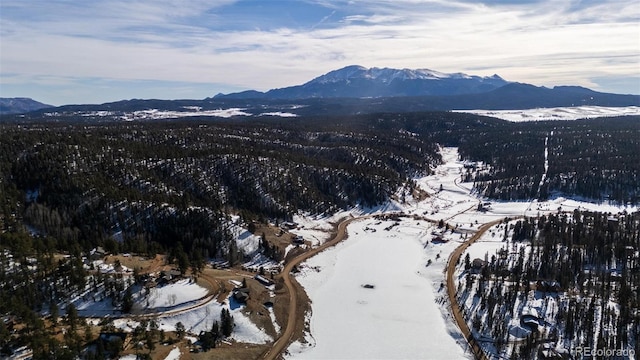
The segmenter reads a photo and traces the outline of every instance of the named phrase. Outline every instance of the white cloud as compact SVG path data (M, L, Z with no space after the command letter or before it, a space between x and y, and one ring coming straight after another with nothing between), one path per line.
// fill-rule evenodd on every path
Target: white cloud
M315 19L305 27L293 28L275 23L269 28L262 30L251 27L224 27L236 19L222 18L218 10L232 1L100 1L91 4L48 1L29 2L2 0L1 73L15 75L12 79L29 78L34 82L59 78L93 78L227 84L232 87L264 90L301 83L330 70L347 65L429 68L445 72L463 71L481 75L499 74L509 80L545 85L572 84L598 87L591 78L637 76L640 57L640 10L636 0L607 1L586 7L575 1L543 1L531 4L479 4L474 2L426 1L368 1L350 2L328 1L323 6L332 9L331 15ZM251 23L251 18L238 19L237 23Z

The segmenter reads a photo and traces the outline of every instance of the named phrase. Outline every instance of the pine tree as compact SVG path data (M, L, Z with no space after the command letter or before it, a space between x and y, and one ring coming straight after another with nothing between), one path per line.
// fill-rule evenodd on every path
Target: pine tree
M229 310L224 308L221 311L221 326L220 324L222 335L226 337L230 336L233 330L234 324L234 320L232 315L231 317Z
M130 313L132 309L134 304L132 291L130 286L126 290L122 300L122 304L121 309L123 313Z
M179 322L175 324L176 334L180 340L184 337L186 331L185 327L182 322Z
M68 323L71 328L71 329L75 330L78 319L78 313L76 308L74 304L73 303L69 303L66 309L67 315L67 319Z
M59 310L57 304L53 299L50 303L50 307L49 308L51 319L53 326L56 326L57 324L58 319L59 315Z

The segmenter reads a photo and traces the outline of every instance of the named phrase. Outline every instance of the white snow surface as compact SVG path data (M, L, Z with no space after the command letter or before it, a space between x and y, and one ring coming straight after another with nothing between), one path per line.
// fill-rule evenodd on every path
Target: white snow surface
M258 116L268 116L287 117L298 117L298 115L293 113L287 112L264 112L266 113L262 113Z
M179 360L181 355L181 353L180 349L176 347L177 348L172 349L165 359L166 360Z
M395 79L410 80L421 79L425 80L456 79L467 79L471 78L486 79L494 79L499 78L495 75L491 77L484 77L472 76L462 73L445 73L428 69L406 69L380 68L376 67L370 68L366 68L362 66L352 65L341 69L335 70L311 80L307 84L311 84L318 83L322 84L349 81L353 79L369 79L384 83L390 83Z
M158 119L160 119L200 116L213 116L227 118L237 116L251 116L251 114L244 111L246 109L236 108L231 108L227 109L221 109L200 111L199 109L195 111L173 111L153 109L136 111L129 113L125 113L122 118L125 120Z
M150 289L150 294L146 299L142 299L144 305L146 305L148 299L148 306L144 307L149 308L167 308L183 304L189 303L204 297L208 294L208 290L189 279L182 279L178 281L161 287L157 287Z
M239 342L261 344L273 341L273 339L257 326L242 312L243 306L235 302L230 296L225 303L221 304L213 300L205 306L190 311L163 317L158 320L160 329L167 331L175 331L175 326L178 322L182 322L189 334L197 335L202 331L209 331L214 321L220 322L220 313L223 308L229 309L230 313L233 317L235 326L231 337Z
M247 112L245 108L232 108L209 110L202 110L202 107L196 106L184 106L182 111L154 109L149 109L126 112L102 111L87 111L77 112L78 115L85 117L112 117L116 116L122 120L128 121L139 120L148 120L167 119L189 117L201 117L199 116L229 118L239 116L245 116L250 117L255 115ZM292 117L297 117L297 114L289 112L276 111L274 112L267 112L261 113L257 116ZM45 113L46 116L57 116L61 114L55 113ZM299 108L304 106L292 106L291 109Z
M640 106L614 107L590 106L577 106L575 107L565 107L543 108L516 110L452 110L455 112L460 112L469 113L497 118L514 122L553 120L573 120L589 118L608 117L636 115L640 115Z
M349 239L311 259L302 268L302 273L298 278L313 302L313 314L311 318L311 333L316 345L303 353L292 354L295 359L356 358L366 359L381 358L387 359L432 358L465 358L464 351L456 342L461 340L458 335L451 336L450 332L457 332L444 318L436 302L437 290L433 283L433 274L441 274L445 259L440 257L441 266L430 269L424 266L428 257L441 250L439 246L426 244L431 226L424 222L418 226L414 220L404 220L401 225L389 231L383 230L395 222L369 219L352 224L349 228ZM372 289L362 286L373 285Z
M251 255L255 254L259 248L260 244L261 237L253 234L247 230L238 226L233 226L231 230L235 232L236 243L238 247L244 254Z
M461 183L460 178L464 171L464 163L458 160L457 148L441 148L444 164L437 167L434 175L415 179L419 187L431 195L419 202L409 194L404 194L405 202L390 201L387 205L372 209L354 209L325 218L300 215L293 220L299 224L298 230L291 230L318 245L329 239L331 225L346 217L380 213L402 212L407 215L422 217L435 221L444 220L455 232L445 231L422 219L405 217L389 230L385 230L393 221L380 221L370 218L354 222L347 229L349 237L337 245L313 257L299 267L301 271L298 278L312 302L312 313L306 315L311 329L304 342L294 342L288 349L287 359L317 359L338 358L342 359L395 358L462 359L473 357L466 349L467 345L449 314L446 291L441 285L445 280L443 271L449 255L463 241L485 223L507 217L533 216L577 209L611 212L638 211L638 206L625 207L563 198L558 196L547 201L505 202L491 200L490 208L485 213L477 210L478 203L488 201L471 193L472 183ZM492 253L502 245L502 233L487 232L479 242L468 249L471 256L483 258L486 252ZM431 243L434 232L449 241L442 244ZM365 284L373 285L374 289L362 288Z

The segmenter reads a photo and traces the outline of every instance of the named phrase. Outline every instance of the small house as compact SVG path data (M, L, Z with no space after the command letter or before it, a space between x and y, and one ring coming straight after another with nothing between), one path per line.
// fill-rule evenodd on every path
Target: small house
M104 258L107 254L107 252L100 246L98 246L98 247L91 250L89 254L90 256L88 257L92 260L100 260Z
M562 348L554 348L550 343L544 343L539 349L539 357L543 359L570 359L572 358L569 350Z
M433 236L432 243L437 244L447 243L448 241L448 239L446 239L439 235Z
M541 325L542 320L537 309L528 305L527 307L523 308L520 315L520 321L523 326L525 326L533 331L538 331L538 327Z
M298 224L294 222L290 222L286 221L288 222L282 222L280 225L281 228L286 229L295 229L298 225Z
M233 297L237 302L242 303L246 303L250 296L249 295L249 289L247 288L238 288L233 290Z
M560 286L559 282L552 280L553 281L539 280L536 283L536 290L546 292L558 292L562 291L562 287Z
M255 275L255 277L254 278L259 282L265 286L269 286L274 285L274 282L272 280L268 279L261 275Z
M163 286L173 282L181 277L181 273L179 271L175 270L170 270L168 271L162 271L160 272L160 276L157 280L156 282L158 286Z

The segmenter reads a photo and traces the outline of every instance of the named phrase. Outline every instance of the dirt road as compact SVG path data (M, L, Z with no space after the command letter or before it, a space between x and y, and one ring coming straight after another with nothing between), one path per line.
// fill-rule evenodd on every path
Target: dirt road
M289 295L289 306L287 319L287 323L279 338L275 342L273 346L266 352L262 356L263 359L273 360L278 359L292 341L297 322L301 320L297 318L298 299L297 294L298 288L301 288L291 273L294 267L311 257L328 248L335 245L347 237L346 227L352 222L370 217L371 216L363 216L348 219L341 221L337 227L336 234L334 238L318 247L299 255L288 262L281 273Z
M324 250L335 245L347 237L346 228L351 222L371 217L372 216L364 216L343 220L337 227L336 234L333 239L314 249L299 255L287 263L281 273L290 298L287 321L286 325L280 336L275 342L273 346L263 354L262 359L275 360L281 358L281 355L292 341L297 322L302 320L297 318L298 298L296 293L301 287L297 282L291 273L295 266ZM502 219L483 224L474 235L454 250L450 257L446 271L447 290L450 302L452 305L452 314L458 326L470 345L475 357L484 360L488 359L472 335L470 330L463 317L460 309L455 298L456 292L455 284L453 278L456 264L464 251L487 231L491 227L500 223ZM468 209L461 212L468 211Z
M475 234L459 246L451 253L446 270L446 277L447 291L452 310L452 314L457 324L468 343L476 359L488 359L487 357L473 336L463 316L459 305L456 299L456 289L454 279L455 268L463 252L472 244L476 241L491 227L502 222L502 218L482 225Z

